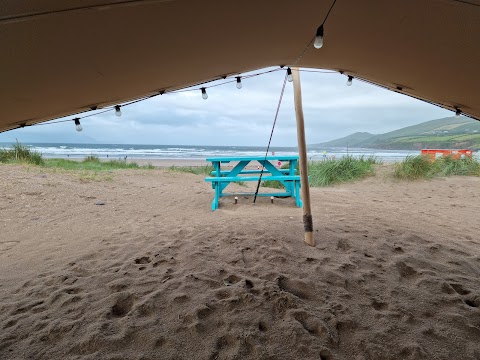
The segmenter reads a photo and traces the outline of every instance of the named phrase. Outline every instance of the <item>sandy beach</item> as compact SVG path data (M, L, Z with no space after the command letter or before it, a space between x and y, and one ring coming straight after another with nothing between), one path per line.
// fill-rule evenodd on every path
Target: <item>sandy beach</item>
M359 182L326 188L311 188L316 248L303 244L302 211L289 199L260 198L254 206L251 198L240 197L236 206L230 198L221 199L219 211L211 212L213 191L200 175L172 172L166 169L115 171L104 177L91 177L80 173L14 165L0 165L0 359L337 359L480 359L480 177L455 177L413 182L395 182L386 175L385 167L380 167L377 176ZM197 163L175 163L163 164L185 166ZM235 185L240 192L247 188Z

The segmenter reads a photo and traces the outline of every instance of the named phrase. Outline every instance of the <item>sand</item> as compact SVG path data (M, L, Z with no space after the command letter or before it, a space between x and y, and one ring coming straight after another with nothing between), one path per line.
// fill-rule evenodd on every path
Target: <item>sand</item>
M242 196L236 206L230 198L222 199L219 211L211 212L212 190L200 175L169 172L163 169L117 171L105 178L3 164L0 169L0 359L358 359L480 359L480 178L469 177L436 179L428 182L396 182L382 175L359 182L322 189L311 188L316 248L303 244L302 212L291 199L260 199L256 206Z

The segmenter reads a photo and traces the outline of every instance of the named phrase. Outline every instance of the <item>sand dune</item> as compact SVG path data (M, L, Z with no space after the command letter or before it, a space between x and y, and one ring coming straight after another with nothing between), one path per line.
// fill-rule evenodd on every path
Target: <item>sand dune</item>
M16 166L0 166L0 359L9 359L373 359L480 359L480 179L471 177L439 179L430 182L396 183L381 176L357 183L322 189L312 189L314 226L317 245L314 249L303 244L302 213L290 199L277 199L273 205L263 198L254 206L241 196L238 206L228 199L222 199L220 210L211 213L212 188L199 176L160 170L115 172L110 179L95 181L74 175Z

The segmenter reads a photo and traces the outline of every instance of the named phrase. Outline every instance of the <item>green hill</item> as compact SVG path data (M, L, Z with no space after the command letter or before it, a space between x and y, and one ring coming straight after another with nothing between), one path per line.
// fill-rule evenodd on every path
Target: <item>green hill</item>
M389 149L416 150L426 148L467 148L476 150L480 150L480 121L475 120L465 117L457 118L453 117L446 118L428 121L417 125L410 126L397 130L383 134L374 135L367 133L356 133L343 138L319 144L311 145L315 148L332 147L351 147L368 148Z
M359 132L352 134L345 137L324 143L320 144L315 144L309 146L313 147L346 147L348 143L348 145L352 147L356 147L360 144L375 136L376 135L366 132Z

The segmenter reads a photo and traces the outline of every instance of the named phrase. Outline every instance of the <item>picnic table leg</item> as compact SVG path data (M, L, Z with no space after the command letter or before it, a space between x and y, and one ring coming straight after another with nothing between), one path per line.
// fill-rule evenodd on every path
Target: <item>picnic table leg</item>
M296 161L294 160L290 160L289 163L289 175L295 175L296 170L295 167L296 165ZM296 182L294 181L295 182L291 182L290 189L289 189L292 195L290 196L295 196L296 199L296 191L295 186ZM298 203L297 201L297 205L298 207Z
M219 161L215 161L217 162L213 162L215 163L213 164L215 169L216 177L221 177L221 170L220 168L221 166Z
M219 204L220 190L220 184L219 182L215 182L215 194L214 199L212 203L212 211L214 211L217 209L218 209Z
M301 198L300 183L300 181L295 181L295 197L297 206L301 208L303 205Z

